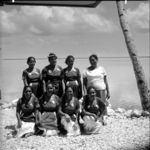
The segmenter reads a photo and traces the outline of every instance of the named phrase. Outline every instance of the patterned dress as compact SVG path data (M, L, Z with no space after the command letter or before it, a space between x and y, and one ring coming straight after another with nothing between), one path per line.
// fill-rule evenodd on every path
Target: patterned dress
M59 96L60 97L62 96L63 92L62 76L61 73L62 75L62 68L60 66L56 65L54 69L53 69L51 65L49 65L45 67L42 71L42 80L46 81L45 82L45 83L50 82L54 85L55 89L55 94Z
M25 78L29 86L30 85L31 86L34 94L38 99L42 94L42 90L41 79L40 70L36 68L35 68L31 71L30 72L28 68L24 70L22 76L23 81Z
M75 97L79 99L82 97L82 90L81 79L80 81L81 76L80 72L78 68L73 67L71 70L68 70L68 68L63 69L63 72L62 73L66 88L67 86L71 86L73 90L74 94Z
M77 98L73 97L71 101L66 101L66 96L63 96L62 100L61 107L62 112L68 115L70 117L68 118L64 117L66 116L61 117L61 124L65 127L63 128L67 131L67 135L79 135L80 133L80 129L78 124L78 120L79 106L79 102Z
M18 131L18 137L21 137L27 133L34 133L35 119L36 115L35 117L35 111L38 110L39 110L40 106L37 99L33 94L28 102L26 99L22 98L21 98L18 100L16 110L20 115L21 124L22 124L21 128L17 129Z
M83 99L82 108L87 112L95 114L97 117L98 118L96 122L95 119L93 116L84 114L84 112L82 115L84 122L82 129L84 133L90 134L93 133L98 133L101 125L100 120L103 115L105 112L106 107L103 101L98 97L96 97L96 99L94 101L90 102L89 97L86 95Z
M37 108L38 110L40 106L37 99L34 95L32 95L29 101L26 101L24 98L20 98L17 103L17 107L16 108L20 115L20 119L25 122L35 122L35 111Z
M58 130L57 117L58 110L60 103L59 97L57 95L53 94L50 98L45 94L39 99L40 106L41 118L39 123L38 128L42 130L46 129L47 130L53 130L57 131Z

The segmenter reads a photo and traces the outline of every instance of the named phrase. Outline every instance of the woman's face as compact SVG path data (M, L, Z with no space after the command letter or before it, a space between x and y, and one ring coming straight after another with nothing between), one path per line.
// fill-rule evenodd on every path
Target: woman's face
M56 65L57 62L57 58L55 57L51 57L50 56L49 61L51 65Z
M32 89L29 87L27 87L24 94L25 94L26 99L30 99L32 93Z
M28 64L30 68L34 68L36 62L34 58L31 58L29 62L28 63Z
M69 87L66 92L66 94L68 98L68 99L72 99L73 95L73 91L71 87Z
M53 93L54 89L52 84L48 84L47 87L47 94L50 95Z
M98 61L95 57L91 57L90 60L91 67L92 66L96 67L94 66L96 66Z
M68 66L73 66L74 62L74 58L70 57L72 58L69 58L67 62Z
M91 88L88 94L90 99L93 100L94 100L96 96L96 92L94 88Z

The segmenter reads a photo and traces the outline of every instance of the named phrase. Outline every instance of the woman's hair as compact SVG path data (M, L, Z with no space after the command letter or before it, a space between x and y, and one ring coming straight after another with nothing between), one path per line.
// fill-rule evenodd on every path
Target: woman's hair
M70 55L66 57L68 58L65 59L65 63L68 64L69 59L73 58L71 59L75 60L74 56Z
M27 58L27 64L32 60L30 59L34 59L35 63L36 61L35 57L31 56Z
M24 86L22 96L22 98L24 98L24 94L25 94L27 88L30 88L32 92L33 92L33 91L32 87L28 85L29 86Z
M97 60L98 60L98 56L95 54L93 54L89 56L89 60L93 57Z
M56 54L52 53L50 53L48 57L49 60L51 58L54 57L57 59L57 58Z
M91 89L94 89L95 91L96 93L96 91L95 87L91 86L89 86L87 90L87 94L89 94Z

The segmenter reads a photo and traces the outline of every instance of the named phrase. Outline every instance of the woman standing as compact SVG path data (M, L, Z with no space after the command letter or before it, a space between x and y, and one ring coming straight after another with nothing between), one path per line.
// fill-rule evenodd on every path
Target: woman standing
M74 98L73 90L71 86L67 86L66 91L63 97L62 96L61 107L59 109L59 113L61 117L61 124L67 132L67 135L79 135L80 133L80 131L78 123L79 106L79 102L77 98L75 96Z
M17 127L18 133L18 137L21 137L25 135L28 136L34 133L34 127L35 125L38 121L38 114L40 106L37 99L34 95L33 93L32 95L32 88L29 86L25 86L23 90L23 94L22 98L19 99L17 103L16 110L16 115L18 124Z
M100 122L103 121L103 116L105 112L106 108L105 104L104 103L100 98L96 96L96 91L94 87L90 86L87 91L87 95L83 97L82 108L82 115L84 124L83 122L82 127L83 134L84 133L88 134L95 133L99 133L100 128L101 124Z
M46 84L49 82L51 82L55 88L54 91L54 93L60 97L62 96L63 92L62 76L61 73L62 75L62 69L59 65L55 64L57 63L57 57L54 53L50 53L48 57L49 62L50 64L45 67L44 68L42 71L42 77L43 87L43 91L46 92Z
M58 123L57 119L59 104L60 106L60 101L58 96L54 94L54 88L52 84L53 83L48 82L47 84L46 91L43 95L39 100L40 106L40 115L38 124L36 126L36 133L39 134L39 133L43 135L48 136L57 135L58 133Z
M65 88L67 88L67 86L71 86L73 90L74 94L74 96L78 98L79 100L82 96L82 88L81 79L81 75L79 69L73 66L74 64L74 62L75 58L71 55L70 55L66 58L65 62L68 66L67 67L63 69L62 73L65 85Z
M110 97L109 87L108 84L107 79L107 75L105 69L102 67L97 65L98 61L98 59L97 55L94 55L94 54L90 56L89 59L91 66L87 68L83 74L83 83L86 90L89 88L87 87L93 86L96 90L96 94L98 98L99 96L104 103L105 103L107 98L108 100Z
M28 68L24 70L22 74L22 78L24 83L24 86L28 86L30 85L32 87L34 95L38 98L42 95L42 90L41 86L42 88L41 81L40 70L37 68L35 68L36 59L33 57L28 57L27 61L28 67Z

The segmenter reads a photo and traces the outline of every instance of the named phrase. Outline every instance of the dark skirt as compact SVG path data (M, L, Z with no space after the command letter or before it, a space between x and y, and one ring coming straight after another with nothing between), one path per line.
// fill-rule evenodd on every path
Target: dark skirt
M63 93L63 85L61 81L59 82L55 82L53 83L52 81L54 88L55 86L54 93L55 94L60 97L62 97Z
M105 104L106 100L106 95L105 90L96 90L96 96L100 98L101 98L101 99Z
M34 82L31 84L30 82L34 95L38 98L40 98L41 97L43 92L42 85L38 82Z

